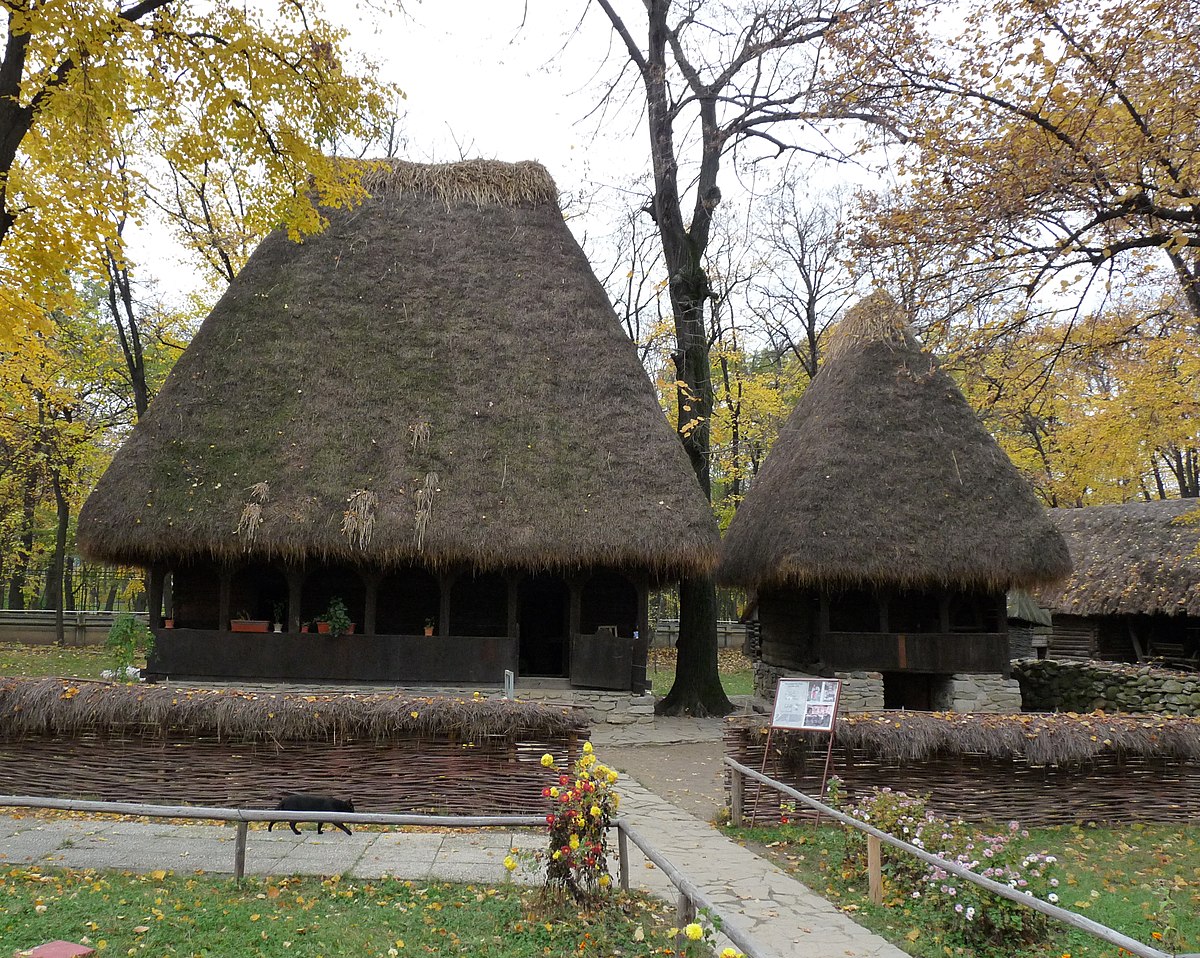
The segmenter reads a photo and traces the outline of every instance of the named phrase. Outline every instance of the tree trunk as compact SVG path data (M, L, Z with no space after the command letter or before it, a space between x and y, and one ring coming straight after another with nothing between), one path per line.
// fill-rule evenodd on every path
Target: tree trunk
M672 688L656 707L658 714L698 716L727 715L733 708L725 693L714 665L717 661L716 592L714 581L709 575L680 581L680 614L677 665Z
M21 534L18 540L19 546L13 558L12 569L7 602L7 608L15 610L25 609L24 589L26 585L29 561L33 550L37 484L35 476L30 476L26 483L24 494Z
M55 621L56 641L59 646L65 645L63 577L68 529L70 516L69 503L65 494L61 477L56 471L51 471L51 483L55 499L57 516L55 546L51 562L47 572L46 595L47 600L46 605L55 611Z

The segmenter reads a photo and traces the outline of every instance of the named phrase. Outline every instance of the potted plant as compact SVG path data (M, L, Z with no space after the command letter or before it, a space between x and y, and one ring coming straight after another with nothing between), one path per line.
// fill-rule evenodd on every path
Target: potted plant
M318 632L335 636L346 634L352 634L354 630L354 624L350 619L344 602L340 597L334 596L331 600L323 617L317 621Z
M284 631L283 622L286 611L286 603L282 601L278 601L273 604L274 620L273 628L275 633L280 633Z
M241 610L237 617L231 620L230 625L231 631L237 633L267 633L270 624L267 620L260 620L250 619L248 614L245 610Z
M427 636L433 636L436 620L430 616L430 618L426 618L424 626L424 634Z

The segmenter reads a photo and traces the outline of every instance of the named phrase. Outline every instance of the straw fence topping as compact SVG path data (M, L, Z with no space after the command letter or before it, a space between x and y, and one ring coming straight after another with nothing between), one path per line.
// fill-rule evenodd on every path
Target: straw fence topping
M185 690L163 686L125 685L51 678L30 680L0 679L0 742L40 736L73 737L88 734L137 734L142 737L195 736L226 742L390 740L450 735L464 741L500 736L522 739L587 737L586 717L574 709L507 700L348 694L324 695L254 693L232 690Z
M1200 760L1200 718L1175 716L1072 713L1003 715L971 713L881 712L846 716L837 720L836 741L843 748L862 750L875 759L899 763L923 761L966 753L996 759L1021 759L1031 765L1074 765L1108 755ZM775 731L773 742L786 750L792 742L802 738ZM762 736L768 732L766 726L739 718L730 721L747 729L759 725Z

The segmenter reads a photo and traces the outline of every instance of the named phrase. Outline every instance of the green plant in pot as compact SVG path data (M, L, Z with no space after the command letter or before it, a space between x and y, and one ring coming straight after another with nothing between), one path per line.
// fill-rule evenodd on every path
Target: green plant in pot
M344 601L336 596L331 599L326 611L318 625L319 630L335 636L346 634L352 631L353 624L348 614ZM320 628L323 623L328 628Z

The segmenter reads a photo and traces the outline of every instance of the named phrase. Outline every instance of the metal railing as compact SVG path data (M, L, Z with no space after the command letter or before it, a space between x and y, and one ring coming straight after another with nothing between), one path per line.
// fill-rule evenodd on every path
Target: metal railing
M700 910L719 920L719 932L727 938L749 958L776 958L772 954L761 949L751 938L747 931L721 913L717 906L671 862L654 848L650 842L635 828L620 818L615 822L618 832L618 851L621 887L623 891L629 891L628 856L628 842L632 841L647 859L655 865L671 882L677 890L676 913L676 922L680 929L693 920Z
M422 826L451 828L522 827L545 828L545 815L462 816L333 812L325 811L307 812L273 809L251 809L204 806L181 806L47 798L35 796L0 796L0 807L23 807L146 817L231 822L237 826L233 873L238 882L244 878L249 823L279 821ZM722 914L710 899L640 833L622 818L612 823L618 833L619 877L621 890L629 892L628 842L632 842L677 888L677 923L681 929L702 910L720 922L720 932L749 958L777 958L756 945L745 930Z
M308 812L274 809L249 809L202 806L174 806L150 804L60 799L31 796L0 796L0 807L24 807L147 817L232 822L238 826L235 846L234 877L240 881L244 876L248 823L280 821L426 826L453 828L514 827L536 827L545 825L545 816L532 815L484 816L459 816L336 812L324 811Z
M1200 954L1182 955L1165 952L1131 938L1109 927L974 872L956 862L941 858L829 806L781 782L725 756L723 761L731 770L731 824L741 826L744 790L744 779L750 779L775 790L838 822L867 834L870 854L871 839L901 850L939 869L980 887L998 896L1015 902L1063 923L1088 933L1139 958L1200 958ZM878 868L878 853L872 865Z

